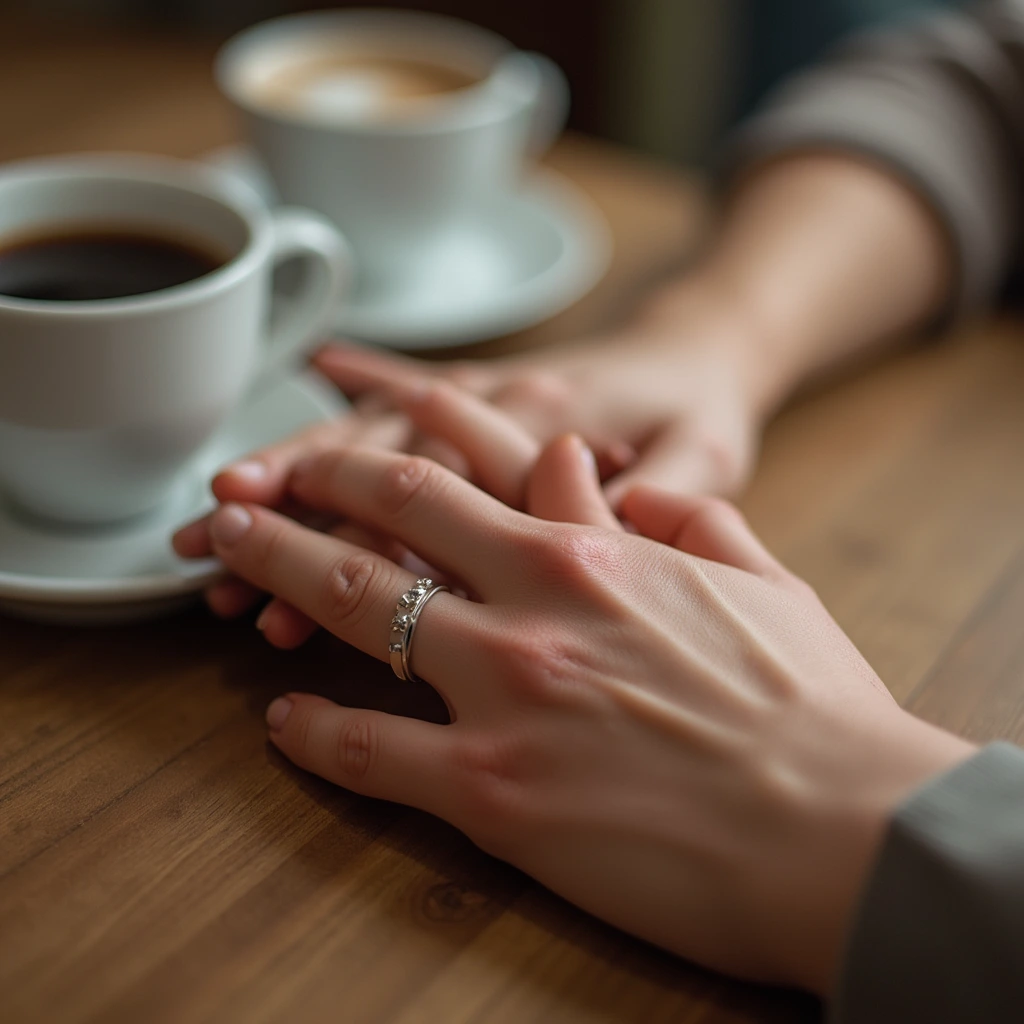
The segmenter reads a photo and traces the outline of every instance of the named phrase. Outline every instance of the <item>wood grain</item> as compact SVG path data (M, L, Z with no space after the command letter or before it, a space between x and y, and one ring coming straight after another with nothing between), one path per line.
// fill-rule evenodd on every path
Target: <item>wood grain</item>
M0 619L0 1015L5 1024L37 1022L344 1022L378 1024L810 1021L819 1017L813 1000L730 983L673 959L604 927L476 850L456 832L422 815L353 797L295 770L267 747L261 716L269 698L296 686L352 704L438 718L444 711L428 689L397 684L388 669L325 638L293 656L268 651L248 623L215 624L199 609L163 622L120 629L75 630ZM760 472L743 504L756 527L788 562L810 580L902 701L926 717L982 741L997 737L1024 740L1024 464L1024 339L1017 323L994 322L880 364L795 403L769 430ZM118 148L192 155L232 139L233 125L209 78L211 46L173 39L33 28L9 22L0 29L0 157L7 159L65 150ZM601 328L696 241L704 219L698 188L677 173L588 140L570 139L552 160L592 195L609 216L619 245L615 266L598 292L555 322L504 345L530 345Z

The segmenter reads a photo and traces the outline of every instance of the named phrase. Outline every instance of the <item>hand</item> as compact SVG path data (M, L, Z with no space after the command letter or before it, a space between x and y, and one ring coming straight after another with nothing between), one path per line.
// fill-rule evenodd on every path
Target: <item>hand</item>
M644 536L623 533L605 501L585 449L572 438L555 441L541 456L528 482L526 505L537 518L512 510L434 462L379 450L347 449L322 454L296 468L288 487L300 504L373 525L461 581L473 600L441 593L423 610L413 652L413 670L441 691L454 723L443 726L333 705L316 697L291 693L268 709L271 740L298 765L357 792L414 806L446 818L487 851L508 860L581 907L645 939L722 971L830 992L855 902L892 812L918 785L970 754L970 746L903 713L812 593L761 546L733 507L641 487L626 495L622 509ZM209 521L212 547L232 571L376 658L386 659L394 603L416 577L388 558L307 528L263 507L228 504Z
M757 324L715 285L687 282L654 298L627 328L604 338L501 360L437 364L341 344L321 350L314 363L356 403L354 416L323 425L254 454L245 462L227 468L213 483L220 500L254 501L275 508L294 460L339 443L375 444L427 453L462 470L463 437L444 449L437 445L435 425L426 414L420 438L412 436L409 420L394 414L388 403L435 381L454 385L486 401L521 425L539 448L562 433L579 433L597 454L612 505L641 481L688 493L733 494L743 485L752 467L762 422L778 399L779 385L760 352Z
M682 388L666 375L668 365L680 355L659 331L648 331L649 352L633 361L634 380L625 375L632 353L623 340L551 358L555 365L565 362L564 380L505 369L507 379L491 400L479 393L498 371L469 363L430 373L420 364L397 357L338 347L321 354L321 367L353 392L373 386L379 389L355 396L362 407L357 415L316 425L221 472L212 483L219 500L261 503L301 514L285 485L296 462L350 442L389 448L414 447L457 470L513 508L523 508L527 481L547 435L556 432L564 419L586 419L587 396L601 396L606 408L622 405L623 422L633 413L657 419L657 409L632 393L647 381L659 381L668 410ZM606 493L627 488L635 480L675 481L679 487L698 482L694 473L724 472L729 468L723 455L716 463L714 444L685 436L686 416L679 412L641 458L625 440L602 445L603 477L635 462L606 486ZM690 355L690 375L679 373L699 401L708 404L707 418L740 424L738 371L734 377L726 338L709 333ZM300 646L315 632L316 624L280 600L271 600L257 622L271 641L284 648ZM212 584L206 598L216 615L238 617L264 597L246 582L231 578ZM204 522L178 532L174 547L183 557L203 557L212 554ZM365 528L340 523L333 533L382 552L381 537L368 537ZM707 374L731 379L717 390L696 371L703 364ZM576 378L576 397L570 396L568 381ZM561 388L562 401L551 401Z
M540 447L565 432L579 433L596 453L613 507L636 484L644 482L691 494L736 494L752 469L762 423L768 411L756 367L757 356L749 330L701 304L676 301L668 312L649 313L621 333L585 344L487 363L431 364L358 348L338 346L321 351L315 365L348 395L387 394L396 396L434 380L456 385L484 399L519 423ZM443 423L412 416L416 425L429 435L443 434Z
M591 442L613 506L635 483L648 482L688 493L735 493L751 470L762 422L771 406L771 370L761 364L755 323L739 321L738 307L709 284L688 285L664 292L627 330L598 342L496 362L438 365L341 346L323 350L316 364L356 401L354 414L314 427L228 467L213 480L213 492L220 501L243 501L281 508L289 474L296 461L343 444L375 445L425 454L467 476L472 471L464 449L474 447L475 481L513 507L522 508L527 477L544 443L565 432L581 433ZM246 612L262 598L255 589L233 578L214 583L206 593L215 614L233 618ZM259 621L283 647L301 644L314 630L310 621L273 601ZM186 558L210 554L204 529L180 532L175 547ZM505 438L499 449L489 448L496 436ZM514 437L507 424L521 427Z

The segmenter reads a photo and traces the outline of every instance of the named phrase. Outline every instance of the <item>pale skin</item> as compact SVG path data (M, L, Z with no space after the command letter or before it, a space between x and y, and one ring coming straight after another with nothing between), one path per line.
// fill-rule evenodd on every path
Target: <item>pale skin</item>
M344 447L314 456L295 467L285 487L296 507L327 512L402 542L466 595L440 594L426 607L419 622L411 666L448 702L453 724L442 726L341 706L296 692L274 702L266 713L272 742L298 765L359 793L419 807L454 824L485 850L514 864L589 912L669 950L730 974L832 994L853 909L893 812L918 786L973 754L972 746L903 712L807 586L787 572L756 539L735 509L717 498L679 496L642 484L626 493L620 506L640 535L625 532L601 489L593 458L578 437L552 441L528 473L523 512L514 510L430 459L371 448ZM232 572L357 648L385 660L396 599L417 576L378 551L311 529L260 505L228 503L197 528ZM499 450L522 428L482 426Z
M449 383L475 394L520 424L532 440L529 454L563 432L579 433L596 453L609 499L615 506L636 483L650 483L682 493L732 495L740 490L754 467L761 430L772 413L803 382L866 351L893 343L936 318L948 300L953 268L948 242L926 207L903 184L874 166L837 155L803 154L750 171L735 190L714 244L698 268L646 298L627 327L588 343L487 363L430 364L338 345L321 351L315 365L357 401L357 414L312 429L226 469L213 483L218 499L278 506L292 464L313 452L351 443L420 450L464 471L451 447L423 441L417 426L434 435L446 433L425 408L410 417L408 395L431 382ZM214 612L229 617L240 615L261 599L258 591L236 579L216 583L207 596ZM266 609L260 623L283 644L302 642L313 626L276 601ZM476 478L478 483L520 508L528 458L515 460L517 479Z
M223 508L177 535L176 548L186 557L216 553L234 575L208 594L215 611L234 616L271 594L259 624L270 643L291 648L322 626L375 657L387 658L388 624L398 597L420 572L405 568L409 550L436 568L461 594L435 597L421 619L413 666L448 702L454 724L437 726L341 707L299 693L275 702L268 711L271 740L298 764L354 791L419 807L448 819L481 845L600 917L673 951L732 974L805 987L826 997L833 993L853 910L893 811L921 785L973 754L973 747L902 712L815 597L762 547L733 508L703 493L732 493L750 473L763 423L793 389L812 375L926 324L945 304L953 267L942 232L910 192L877 169L836 157L807 155L754 172L737 192L716 245L698 271L651 297L628 330L586 346L490 364L437 368L342 348L323 351L317 365L362 404L359 415L305 433L225 471L213 484ZM274 510L329 515L334 534L310 529ZM387 450L407 448L436 453L494 496L434 462ZM622 531L621 515L640 535Z
M340 345L320 352L315 365L352 397L372 395L368 411L271 448L237 470L228 469L214 484L219 498L274 504L292 461L317 445L345 442L409 445L406 420L379 414L377 399L393 385L439 378L469 389L515 419L542 444L565 432L579 433L597 454L613 506L638 481L689 493L735 494L749 477L763 424L789 394L809 378L868 349L903 338L935 317L948 300L952 271L951 251L931 213L906 186L874 166L837 156L807 154L779 161L749 173L728 205L721 230L703 262L645 299L626 327L583 343L491 362L432 364Z

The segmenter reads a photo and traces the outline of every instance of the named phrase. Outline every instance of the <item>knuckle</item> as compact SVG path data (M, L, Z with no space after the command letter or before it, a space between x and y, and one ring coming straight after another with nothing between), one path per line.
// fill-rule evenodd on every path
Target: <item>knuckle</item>
M327 626L339 628L350 628L359 624L369 612L369 600L380 568L375 558L367 552L347 554L331 565L325 578L322 604Z
M578 526L557 526L535 533L525 545L535 570L547 581L576 582L595 580L605 586L610 578L618 577L618 554L613 543L614 536L600 529Z
M405 456L396 460L385 472L379 485L377 498L380 506L385 513L394 516L399 516L408 510L418 500L422 501L427 498L432 487L436 487L441 471L439 466L430 460L419 456Z
M371 774L379 756L379 733L370 720L362 716L354 716L342 724L338 732L335 752L339 771L342 778L355 782L363 780Z

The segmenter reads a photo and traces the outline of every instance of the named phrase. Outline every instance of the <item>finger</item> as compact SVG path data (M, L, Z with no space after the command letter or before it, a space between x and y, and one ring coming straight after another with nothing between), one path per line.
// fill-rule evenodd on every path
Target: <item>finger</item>
M208 557L212 551L209 538L209 515L200 518L182 527L175 532L172 538L172 548L178 556L184 558L201 558Z
M356 443L399 449L408 442L411 432L407 419L396 412L364 416L349 414L338 419L317 424L226 467L214 478L211 490L220 502L252 502L274 507L281 505L290 471L296 461L340 445Z
M313 425L279 442L252 453L226 466L217 473L210 486L219 501L250 501L271 506L279 504L284 494L288 473L294 461L306 454L327 449L332 444L345 443L349 432L337 420Z
M520 565L512 539L527 529L528 520L458 476L423 458L368 449L348 449L324 455L298 466L292 476L291 491L310 508L332 510L388 533L429 563L467 583L475 593L496 597L504 592Z
M238 618L256 606L264 597L261 591L242 580L231 578L215 582L206 589L205 596L207 604L213 613L219 617L227 619Z
M578 416L578 407L574 407L572 389L566 380L553 372L533 370L512 375L489 395L491 403L513 418L527 432L541 443L545 443L569 429L569 423Z
M760 576L778 578L789 573L771 554L751 530L741 513L731 504L721 499L675 495L652 487L639 487L629 493L623 501L623 512L643 535L698 557L732 566Z
M290 650L302 646L320 629L316 622L300 611L279 598L273 598L258 618L256 625L271 644L282 649ZM331 528L330 535L379 554L399 564L405 552L400 544L380 533L353 523L343 523ZM415 568L406 566L415 573Z
M368 417L392 411L394 406L382 391L368 393L354 401L352 408L354 413L362 417Z
M263 611L257 620L256 625L270 644L283 650L293 650L305 644L319 629L317 623L304 613L279 598L273 598Z
M527 479L540 452L540 444L510 417L482 399L445 381L436 382L392 389L396 402L420 431L429 436L443 441L460 451L468 464L474 482L509 506L521 509L524 505Z
M594 455L579 436L567 435L555 440L543 450L530 476L527 491L527 510L531 515L551 521L599 526L619 531L622 527L609 505L602 490Z
M214 552L210 541L209 524L213 513L209 513L179 529L172 537L172 546L180 558L210 558ZM308 510L300 507L296 501L290 500L286 494L275 506L276 510L313 528L320 528L323 524L314 521L316 517L312 516Z
M683 494L703 494L713 490L713 466L705 451L694 444L692 436L684 424L674 423L662 429L640 453L638 458L629 468L606 484L605 490L612 507L618 509L627 492L641 485L648 485Z
M274 701L267 710L270 741L295 764L336 784L363 795L409 805L450 820L455 815L454 786L454 736L451 728L378 712L345 708L319 697L291 693Z
M407 450L411 453L433 460L458 475L469 478L471 474L471 468L465 456L448 442L418 432Z
M480 365L463 362L452 364L432 364L412 357L370 350L364 347L336 344L322 349L313 357L313 363L319 371L330 379L350 398L370 392L386 391L393 386L402 384L409 386L421 381L445 377L459 386L480 394L490 386L494 375L490 369Z
M392 537L379 530L356 522L348 521L337 524L329 531L330 535L353 545L376 553L398 564L405 551L402 545Z
M382 556L305 527L263 507L229 504L216 511L210 524L214 550L230 571L262 590L280 598L346 642L379 659L388 661L392 622L399 597L414 585L416 576ZM475 660L476 643L475 606L444 592L433 598L423 610L416 633L414 669L417 674L447 691L453 668Z

